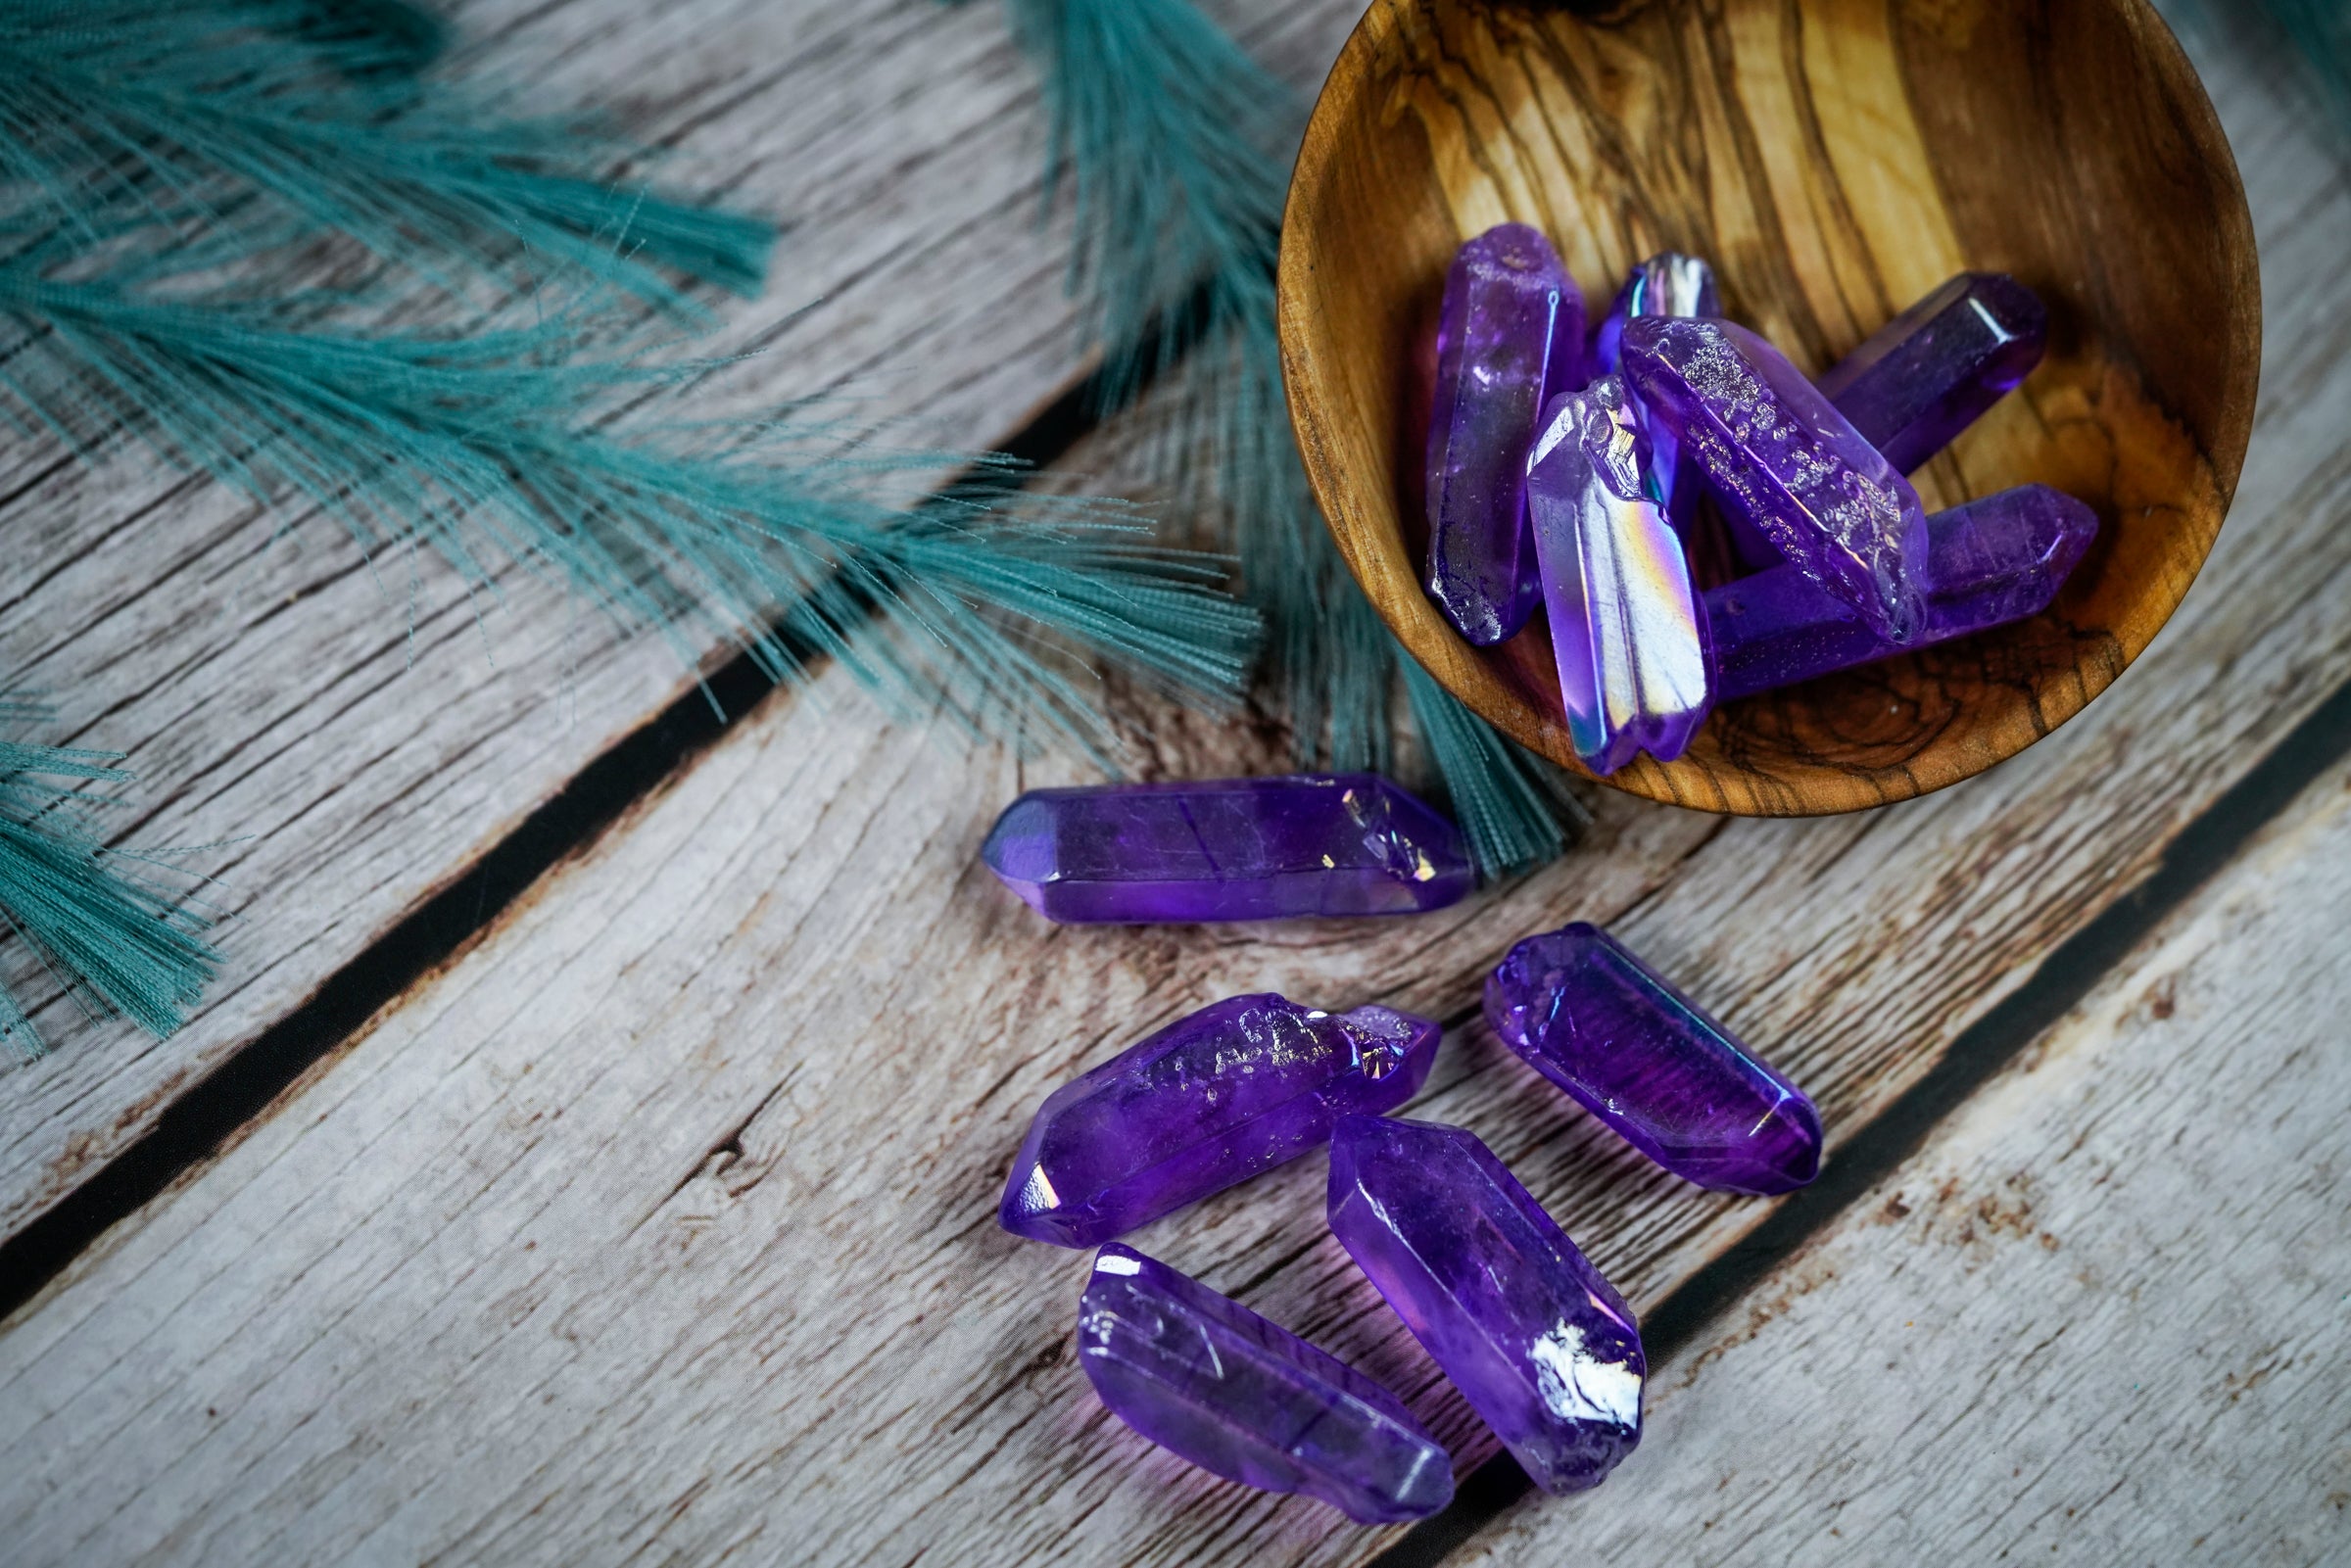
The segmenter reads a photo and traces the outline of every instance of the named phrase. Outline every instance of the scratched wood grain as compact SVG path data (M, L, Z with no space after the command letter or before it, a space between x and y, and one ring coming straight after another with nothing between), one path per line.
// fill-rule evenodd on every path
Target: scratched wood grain
M1753 1292L1747 1309L1654 1372L1645 1447L1597 1494L1513 1510L1469 1562L1526 1566L1571 1560L1696 1565L2036 1561L2305 1565L2339 1560L2351 1531L2351 1388L2340 1363L2351 1192L2351 1055L2341 1048L2351 989L2339 933L2351 923L2351 769L2337 767L2307 788L2294 808L1838 1225Z
M322 1068L214 1165L129 1222L0 1331L0 1534L23 1561L600 1560L629 1549L682 1561L1355 1561L1386 1540L1317 1508L1209 1482L1103 1421L1070 1359L1067 1334L1083 1259L1003 1237L991 1207L1021 1125L1049 1087L1187 1006L1254 985L1462 1015L1484 966L1518 935L1578 916L1606 920L1815 1089L1840 1143L2059 940L2143 876L2175 833L2351 670L2339 605L2351 569L2351 465L2338 451L2351 386L2342 358L2351 199L2258 75L2220 70L2212 82L2249 173L2274 303L2267 404L2232 519L2200 585L2153 650L2059 738L1962 789L1858 819L1734 825L1610 798L1584 848L1542 875L1424 921L1159 931L1048 930L990 883L971 857L995 806L1047 775L882 723L852 697L775 700ZM1763 1205L1691 1192L1647 1171L1471 1026L1458 1030L1419 1109L1484 1133L1639 1304L1651 1304L1752 1224ZM1474 1425L1322 1234L1313 1159L1146 1230L1139 1243L1393 1381L1470 1462L1483 1452ZM1169 771L1263 761L1263 736L1141 708ZM1073 465L1114 467L1116 438Z
M450 574L426 563L413 606L408 561L362 562L332 522L255 507L125 451L91 472L55 448L18 438L0 451L0 684L49 690L65 711L46 739L127 751L142 781L116 826L136 846L208 846L182 863L220 879L204 894L234 917L221 931L227 971L181 1035L158 1044L128 1026L93 1025L32 976L40 1026L62 1050L32 1068L0 1073L0 1233L19 1229L136 1137L178 1093L289 1010L553 792L589 759L678 693L686 673L659 641L624 641L543 584L508 572L505 603L466 601ZM1063 293L1066 231L1042 220L1037 184L1043 134L1032 77L991 3L946 8L931 0L708 0L652 8L581 0L551 6L500 0L466 6L456 20L491 68L526 76L534 102L605 105L647 139L675 148L664 178L719 192L785 224L766 298L728 304L713 348L758 355L696 392L693 413L765 411L788 400L830 391L848 429L916 448L992 445L1070 380L1081 351ZM1236 17L1243 34L1302 87L1317 79L1352 20L1348 0L1322 0ZM26 955L0 946L0 972L25 977Z

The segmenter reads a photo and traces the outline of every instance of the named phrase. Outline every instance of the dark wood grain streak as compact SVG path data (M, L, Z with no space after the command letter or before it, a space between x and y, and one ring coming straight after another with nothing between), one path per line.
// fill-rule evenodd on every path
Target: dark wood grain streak
M1700 809L1760 815L1836 813L1910 797L1974 775L2043 737L2114 682L2175 609L2211 546L2232 493L2250 426L2260 345L2260 294L2250 223L2230 148L2184 56L2143 0L1652 0L1590 23L1552 7L1480 0L1378 0L1349 43L1317 108L1290 196L1281 273L1282 334L1293 417L1323 512L1364 588L1417 657L1472 706L1525 743L1572 767L1548 633L1540 621L1500 648L1474 651L1448 628L1418 589L1417 437L1399 401L1436 284L1460 240L1501 220L1547 228L1596 307L1635 260L1665 246L1709 256L1723 281L1727 306L1816 372L1952 271L2009 270L2051 304L2050 354L2032 379L1919 476L1931 508L2031 481L2054 485L2098 508L2101 542L2044 616L1959 642L1724 706L1679 762L1637 761L1607 782L1632 792Z

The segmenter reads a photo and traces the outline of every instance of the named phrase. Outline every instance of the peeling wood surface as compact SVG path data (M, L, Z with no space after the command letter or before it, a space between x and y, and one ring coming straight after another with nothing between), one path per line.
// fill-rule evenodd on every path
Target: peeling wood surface
M1813 1090L1842 1147L2050 950L2144 877L2183 829L2351 673L2351 462L2337 450L2350 412L2350 193L2257 72L2222 62L2209 78L2249 178L2272 309L2263 411L2234 511L2204 576L2151 652L2058 737L1964 787L1855 819L1729 823L1606 796L1587 843L1545 873L1421 921L1139 931L1046 928L987 879L973 854L995 809L1043 774L884 723L830 676L817 698L777 697L395 1007L208 1168L123 1224L0 1332L0 1527L14 1561L802 1561L1353 1563L1394 1537L1206 1479L1104 1420L1072 1361L1068 1335L1084 1258L1004 1237L992 1206L1021 1127L1049 1088L1189 1006L1247 988L1466 1018L1485 968L1518 936L1575 918L1602 919ZM1456 1030L1416 1112L1479 1130L1644 1309L1751 1228L1769 1205L1691 1191L1646 1167L1468 1022ZM1477 1426L1321 1231L1321 1162L1311 1159L1146 1229L1136 1242L1391 1382L1469 1463L1489 1450ZM1264 765L1262 736L1142 708L1165 773ZM2178 1032L2138 1049L2150 1075L2201 1069ZM1118 431L1069 465L1116 471ZM1721 1356L1659 1404L1703 1399Z
M119 826L136 847L208 846L184 864L220 879L207 895L236 917L221 931L227 971L185 1031L160 1044L127 1025L93 1025L61 997L38 1014L57 1054L0 1077L0 1235L19 1229L136 1137L176 1094L288 1011L561 786L582 765L683 690L688 673L658 639L625 641L541 582L508 573L506 603L468 604L452 573L425 562L411 627L407 560L369 569L333 521L257 510L221 489L120 451L93 472L46 444L14 438L0 455L0 686L47 690L63 711L52 741L126 751L141 780ZM786 228L763 300L727 303L713 350L758 352L694 400L694 412L765 412L792 398L833 391L886 442L918 449L991 447L1071 380L1081 349L1064 293L1066 230L1040 220L1041 121L1032 75L992 4L946 8L932 0L710 0L661 7L476 0L456 20L491 68L532 73L535 103L607 106L644 139L676 147L661 177L774 216ZM1352 20L1348 0L1319 0L1250 17L1243 33L1305 88L1314 84Z
M1645 1447L1598 1493L1515 1509L1464 1562L1529 1566L1572 1560L1688 1565L1999 1562L2307 1564L2340 1561L2351 1533L2351 1385L2340 1364L2351 1206L2351 1055L2342 1048L2351 988L2340 933L2351 925L2351 768L2337 767L2066 1020L1939 1131L1931 1144L1704 1339L1654 1372Z

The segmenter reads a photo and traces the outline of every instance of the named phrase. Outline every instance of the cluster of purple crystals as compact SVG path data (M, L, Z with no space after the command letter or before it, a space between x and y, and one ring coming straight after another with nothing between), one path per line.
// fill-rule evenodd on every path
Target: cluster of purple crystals
M1558 1494L1598 1486L1640 1442L1647 1362L1634 1313L1617 1292L1488 1147L1468 1130L1389 1116L1423 1087L1441 1039L1435 1022L1373 1005L1334 1014L1260 993L1233 997L1180 1019L1047 1097L1021 1146L998 1213L1005 1230L1067 1247L1099 1247L1078 1312L1079 1361L1105 1405L1142 1436L1219 1476L1262 1489L1313 1497L1367 1524L1424 1518L1453 1497L1452 1458L1390 1391L1277 1324L1117 1240L1144 1223L1328 1143L1327 1224L1368 1280L1537 1485ZM1817 1174L1822 1140L1817 1113L1799 1089L1607 934L1580 923L1517 944L1488 978L1487 1017L1511 1048L1659 1166L1703 1186L1744 1193L1784 1193Z
M1467 641L1487 645L1515 634L1539 599L1547 609L1571 738L1584 763L1605 775L1645 750L1663 761L1679 756L1714 704L2040 612L2085 551L2096 520L2085 505L2031 485L1928 517L1906 477L2030 373L2046 344L2046 311L2029 289L2000 273L1961 273L1904 311L1814 385L1766 340L1722 317L1714 278L1703 260L1666 252L1637 266L1586 345L1581 298L1541 234L1509 224L1467 242L1446 279L1428 463L1428 594ZM1752 575L1701 593L1689 555L1709 496L1739 558Z

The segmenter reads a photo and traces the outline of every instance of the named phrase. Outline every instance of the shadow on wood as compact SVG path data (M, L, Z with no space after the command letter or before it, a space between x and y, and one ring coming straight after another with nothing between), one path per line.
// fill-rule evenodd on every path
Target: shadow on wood
M2039 293L2052 311L2048 357L2024 386L1913 477L1930 510L2032 481L2088 500L2101 515L2100 538L2049 612L2017 625L1725 706L1678 762L1641 758L1607 782L1654 799L1725 813L1800 816L1864 808L1940 789L2010 757L2078 712L2143 650L2180 602L2215 540L2240 469L2255 400L2261 317L2253 234L2237 170L2207 97L2176 42L2143 0L1639 0L1592 21L1550 6L1483 0L1375 0L1333 70L1309 126L1289 199L1279 274L1281 343L1293 420L1316 496L1353 571L1390 627L1446 687L1519 741L1574 767L1544 622L1496 648L1472 649L1419 590L1421 432L1410 370L1458 244L1499 221L1527 221L1548 231L1597 309L1635 261L1668 247L1709 257L1722 282L1725 306L1816 374L1936 283L1964 268L2009 271Z

